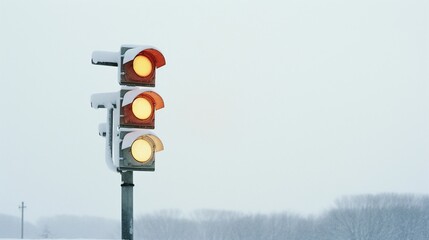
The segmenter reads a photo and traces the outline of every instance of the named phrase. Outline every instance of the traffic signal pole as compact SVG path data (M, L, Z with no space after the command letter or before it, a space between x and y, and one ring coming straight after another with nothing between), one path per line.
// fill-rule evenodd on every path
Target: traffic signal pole
M123 86L119 92L92 94L91 99L91 107L96 109L105 108L108 110L106 123L99 124L99 135L106 138L105 158L108 167L112 170L121 174L121 234L123 240L133 240L133 171L155 171L155 153L164 150L162 140L149 130L155 128L155 111L164 108L164 102L161 96L155 92L142 87L155 87L155 71L166 64L163 54L152 46L122 45L119 52L93 51L91 61L95 65L113 66L118 68L118 83Z
M18 207L21 209L21 239L25 238L24 237L24 209L27 207L24 205L24 201L23 203L22 201L21 206Z
M133 179L133 171L126 171L121 173L122 182L121 186L122 204L122 214L121 212L122 220L121 218L122 224L122 239L133 240L133 186L134 188Z

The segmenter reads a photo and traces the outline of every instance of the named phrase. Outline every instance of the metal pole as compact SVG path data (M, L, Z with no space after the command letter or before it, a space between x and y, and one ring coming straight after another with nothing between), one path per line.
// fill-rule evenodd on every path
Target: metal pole
M125 172L121 172L122 184L121 183L122 206L122 239L127 240L133 240L133 186L134 188L133 179L133 171L126 171Z
M20 207L19 207L21 210L21 239L25 238L24 237L24 208L26 208L26 206L24 206L24 202L22 202Z

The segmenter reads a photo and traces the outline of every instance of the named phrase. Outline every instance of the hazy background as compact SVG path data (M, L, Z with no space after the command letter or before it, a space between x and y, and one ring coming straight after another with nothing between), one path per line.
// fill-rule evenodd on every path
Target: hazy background
M119 90L116 68L90 65L91 52L95 50L118 51L122 43L155 45L164 53L168 65L158 70L156 91L164 98L167 107L157 112L156 134L164 141L166 151L158 153L155 173L135 173L135 215L166 209L189 211L197 209L224 209L255 213L289 211L305 214L316 214L330 207L334 199L343 195L386 192L427 194L429 177L429 96L428 92L429 2L422 0L398 1L376 0L345 1L339 0L273 1L207 1L201 0L167 1L0 1L0 24L1 136L0 213L19 217L18 206L22 200L27 204L26 219L31 221L58 214L87 215L120 219L120 175L109 171L104 162L104 139L98 136L98 124L106 120L106 111L90 109L90 94Z

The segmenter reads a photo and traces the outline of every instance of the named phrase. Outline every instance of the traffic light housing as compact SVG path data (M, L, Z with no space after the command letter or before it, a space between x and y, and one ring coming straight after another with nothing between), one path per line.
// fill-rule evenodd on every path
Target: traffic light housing
M155 171L155 152L162 151L164 147L160 139L156 136L149 132L139 131L135 131L133 132L123 132L124 136L122 141L120 145L120 154L119 156L122 161L120 161L119 168L122 170L130 170L151 171Z
M150 47L136 47L122 46L121 49L121 55L124 57L121 57L120 80L120 85L137 86L142 86L155 87L155 81L156 69L161 67L165 65L165 59L161 52L154 48Z
M99 129L99 135L106 137L106 161L117 171L155 171L155 153L164 149L163 143L157 136L147 129L155 129L155 111L164 108L164 101L158 93L141 87L155 87L156 70L165 65L165 59L162 53L153 47L145 46L122 45L119 52L114 52L94 51L92 57L92 63L97 65L114 66L118 66L118 81L122 88L119 92L98 94L93 95L91 101L92 108L108 108L108 114L107 124L102 124Z
M153 91L149 91L138 89L129 91L125 90L121 90L122 101L120 109L120 121L121 127L142 128L150 129L154 129L155 125L155 110L158 110L164 107L164 101L160 95Z

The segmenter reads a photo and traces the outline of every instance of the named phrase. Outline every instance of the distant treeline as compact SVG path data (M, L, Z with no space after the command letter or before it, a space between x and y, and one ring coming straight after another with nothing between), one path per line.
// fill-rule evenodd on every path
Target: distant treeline
M389 194L379 194L377 195L364 195L345 197L337 200L333 208L316 217L305 217L285 212L273 214L249 214L228 211L206 210L196 211L185 216L180 211L170 210L137 217L134 224L135 234L135 239L156 240L273 240L281 239L292 240L429 240L429 196ZM41 219L36 225L26 224L27 238L89 238L120 239L120 225L119 221L90 217L62 216ZM19 238L19 219L4 215L0 215L0 238Z

